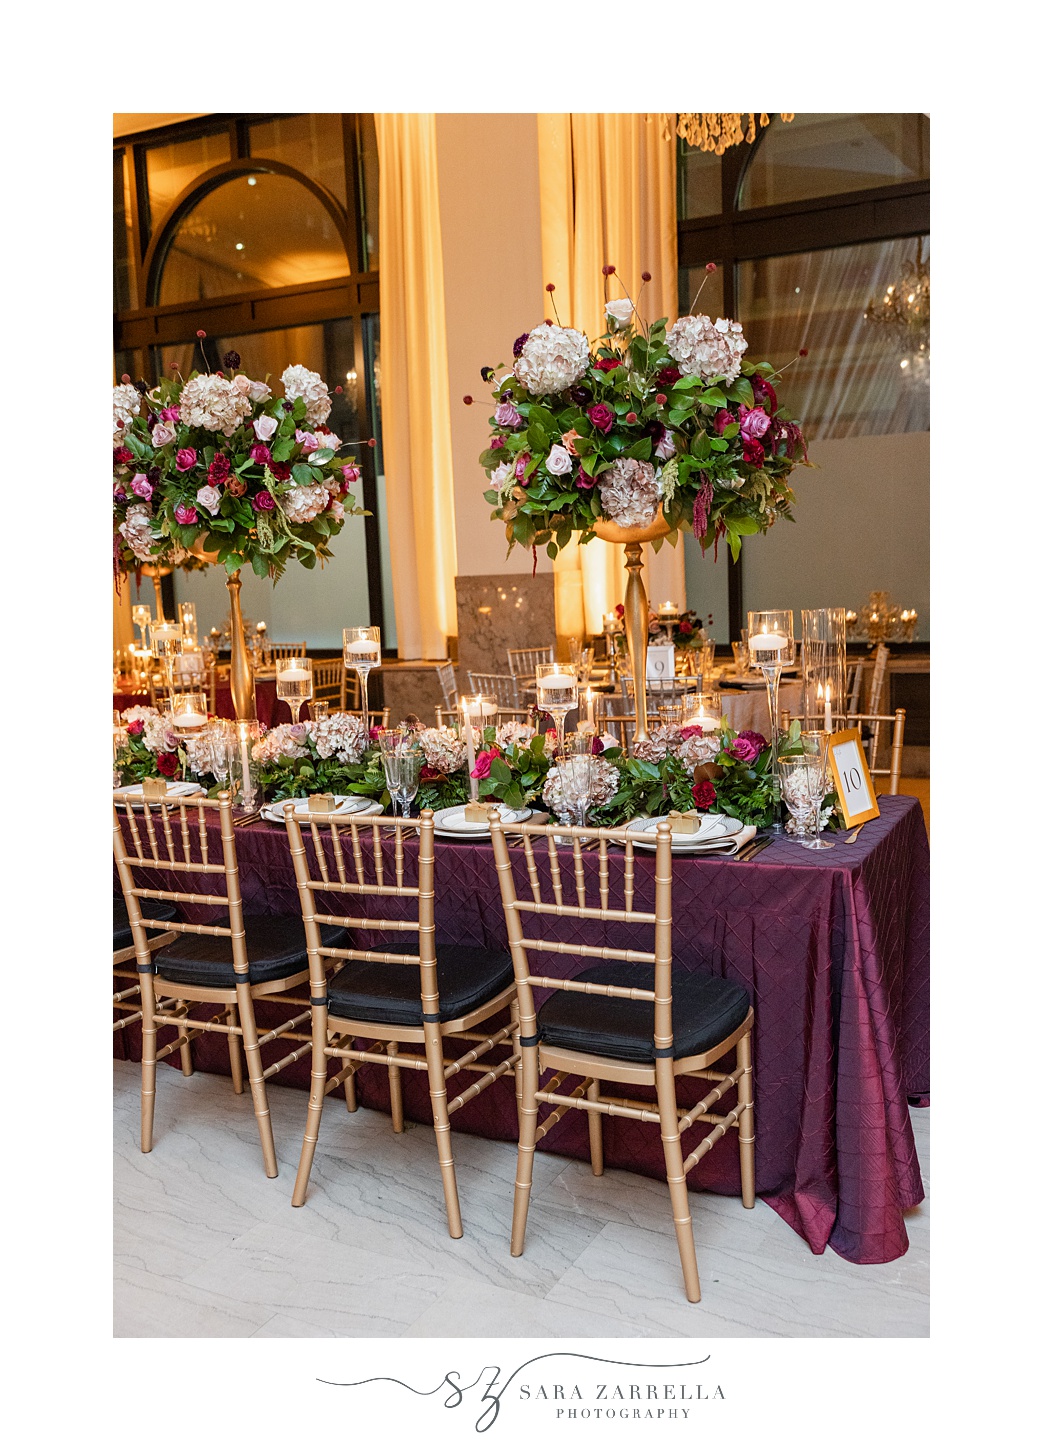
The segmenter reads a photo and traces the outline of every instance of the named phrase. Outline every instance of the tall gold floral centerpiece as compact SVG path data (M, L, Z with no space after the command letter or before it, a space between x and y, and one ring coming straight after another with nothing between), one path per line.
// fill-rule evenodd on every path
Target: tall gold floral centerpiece
M231 603L231 687L236 716L242 721L256 717L253 674L246 648L240 604L241 569L248 565L256 575L278 580L292 558L309 569L331 557L329 542L350 514L362 514L350 489L362 477L354 456L345 453L343 441L324 427L333 406L330 394L319 374L296 364L282 372L283 397L275 396L268 382L252 379L240 370L239 354L228 352L221 371L163 378L152 388L124 377L113 394L114 570L118 579L132 570L156 575L178 565L223 566Z
M509 546L545 547L551 559L578 533L581 545L596 537L625 545L628 576L624 617L635 680L636 740L647 739L645 665L648 635L648 604L641 576L644 545L676 544L683 531L694 531L704 551L724 540L737 559L744 535L765 532L779 517L790 518L794 495L787 480L796 462L808 462L801 425L777 402L778 373L770 363L746 361L747 341L738 322L695 313L698 294L690 312L668 327L665 317L647 325L639 314L640 295L615 297L615 267L604 266L606 332L592 344L582 331L547 320L515 340L513 368L482 369L494 395L490 442L479 458L490 480L485 497L505 525Z

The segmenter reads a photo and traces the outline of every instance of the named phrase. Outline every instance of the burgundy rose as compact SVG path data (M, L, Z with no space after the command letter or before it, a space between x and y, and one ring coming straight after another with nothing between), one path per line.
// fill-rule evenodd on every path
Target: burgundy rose
M371 727L369 731L369 738L371 743L378 743L380 736L380 728Z
M177 753L157 753L156 762L156 769L163 777L174 778L179 774L179 761Z
M274 478L280 482L285 482L291 477L292 467L290 463L286 462L273 462L270 466L270 470Z
M693 631L693 626L688 620L683 620L679 622L678 629L680 635L685 636L690 635Z
M764 462L764 447L757 439L743 441L743 460L748 463L759 468Z
M595 479L588 474L581 465L575 481L579 488L588 489L592 489L595 484Z
M210 484L219 487L223 485L231 472L231 464L228 456L220 452L214 457L208 468L208 480Z
M601 737L595 735L592 739L591 744L591 755L599 755L603 753L605 748L604 743Z
M740 405L739 413L740 429L740 435L744 442L760 439L769 429L771 422L768 414L760 408L747 409L744 405Z
M492 760L496 757L502 755L502 751L497 746L493 745L479 752L476 758L474 768L470 774L473 779L481 780L489 777L491 769Z
M263 465L270 465L272 462L272 455L270 449L264 443L256 443L250 450L250 458Z
M754 731L743 731L737 735L727 748L727 753L740 762L746 764L753 764L767 747L767 742L763 736Z
M197 451L193 448L185 448L177 451L175 459L176 466L179 471L185 472L194 467L197 460Z
M596 404L586 409L588 417L593 425L604 434L609 433L615 422L615 416L613 410L604 404Z
M689 725L681 728L680 733L680 737L682 741L686 740L693 737L701 738L703 734L703 728L699 725Z
M734 415L726 409L719 409L715 416L714 423L715 429L718 435L723 435L725 429L733 424L737 421Z
M717 797L716 788L710 780L704 780L696 784L693 790L693 802L697 810L707 810L716 803Z
M423 780L438 778L440 774L436 769L425 764L420 771L420 779Z
M134 457L132 450L125 446L119 446L113 450L113 467L120 467L132 462Z
M590 403L593 397L591 390L582 385L577 385L570 390L569 397L577 406L583 407Z
M491 438L489 446L491 450L503 449L505 446L505 440L502 436L498 435Z
M529 337L529 333L524 333L515 340L513 347L513 357L518 358L521 354L522 350Z
M142 735L144 731L144 720L136 720L128 724L126 728L128 735L136 737Z
M161 481L162 475L161 469L157 466L153 464L146 472L146 476L149 482L154 487L158 485Z
M661 388L671 387L678 382L681 376L679 369L671 366L661 368L657 376L657 382Z
M767 404L769 412L774 413L777 408L777 397L772 385L758 374L754 374L751 379L754 399L756 404L761 405Z
M622 360L618 358L606 358L595 361L594 366L595 369L603 372L609 372L623 365Z
M257 494L253 500L253 506L255 510L266 512L273 510L275 507L275 501L271 494L266 490L262 490Z
M519 455L515 465L514 473L516 478L520 480L524 479L525 470L527 465L531 459L531 453L524 452Z
M175 508L175 517L178 523L185 526L194 524L198 522L198 516L196 508L190 505L180 504Z

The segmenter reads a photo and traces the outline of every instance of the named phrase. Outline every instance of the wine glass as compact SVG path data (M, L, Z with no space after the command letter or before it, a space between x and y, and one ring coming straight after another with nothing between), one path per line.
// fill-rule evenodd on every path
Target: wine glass
M800 843L808 849L815 850L833 849L834 843L821 840L821 807L829 787L828 739L824 732L815 731L803 733L801 738L804 749L809 794L814 806L814 838Z
M766 681L770 725L771 767L776 810L770 830L779 835L783 829L778 807L781 797L778 766L778 689L782 668L795 664L795 651L792 610L748 611L748 642L750 666L762 670Z
M537 706L541 711L551 714L555 722L557 742L560 750L564 742L565 733L564 724L568 712L578 708L579 700L578 674L574 665L558 662L551 662L536 665L536 690Z
M343 649L345 666L356 670L360 681L362 718L368 729L369 720L368 701L368 678L370 670L381 666L381 651L380 628L371 626L343 628Z
M398 815L408 818L410 814L410 805L417 793L423 754L416 747L409 732L401 730L380 730L378 739L387 787Z
M236 737L232 723L219 718L215 718L210 721L207 733L211 769L219 789L229 789L236 759Z
M587 826L587 815L592 801L596 757L588 752L577 751L563 757L558 764L559 777L564 801L571 814L575 812L580 828Z
M794 839L803 845L812 824L813 803L810 796L806 758L801 754L780 757L778 764L782 796L793 818L796 828Z
M287 657L277 662L276 690L277 697L289 705L292 715L292 724L298 724L301 706L311 699L313 692L313 676L311 660L303 657Z

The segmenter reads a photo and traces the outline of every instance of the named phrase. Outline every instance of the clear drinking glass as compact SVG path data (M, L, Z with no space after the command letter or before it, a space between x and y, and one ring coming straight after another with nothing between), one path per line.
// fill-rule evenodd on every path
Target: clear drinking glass
M287 657L278 661L276 680L276 693L278 698L285 701L290 707L293 723L298 724L301 707L311 699L313 692L313 676L311 660L303 657Z
M400 730L381 730L378 739L387 787L397 814L408 819L410 815L410 806L417 793L423 756L409 732Z
M736 670L740 673L745 673L749 666L749 655L748 646L741 641L731 643Z
M796 828L793 838L803 844L812 827L815 808L810 795L806 757L802 755L781 756L778 762L781 794L793 818Z
M655 708L660 726L679 726L683 724L684 718L684 697L676 697L670 698L665 696L656 702Z
M381 645L379 628L371 626L343 628L343 647L345 666L357 672L360 682L362 719L368 728L369 722L368 699L368 677L371 669L381 667Z
M147 651L148 647L148 629L152 622L152 614L151 607L146 604L137 604L132 606L131 613L133 625L141 631L141 647Z
M829 788L828 740L824 731L804 732L801 737L806 765L809 795L814 805L814 831L813 840L801 842L807 849L816 850L832 849L834 843L822 840L820 824L821 806Z
M784 610L748 611L748 642L750 666L762 670L766 681L769 713L772 775L776 800L775 817L770 829L778 835L783 829L780 810L781 796L778 767L778 687L782 669L795 664L795 648L792 611Z
M577 667L559 661L536 665L536 690L537 706L541 711L551 714L555 722L557 741L560 747L564 741L565 732L564 725L568 712L579 707L579 687Z
M681 699L681 725L686 726L699 725L705 735L720 729L722 719L721 698L719 692L714 691L686 692Z
M235 730L232 723L219 718L215 718L210 721L207 736L211 770L220 789L229 789L233 782L237 755Z
M575 813L579 827L585 827L592 798L596 757L591 754L577 752L563 757L558 763L559 779L564 802L571 815Z

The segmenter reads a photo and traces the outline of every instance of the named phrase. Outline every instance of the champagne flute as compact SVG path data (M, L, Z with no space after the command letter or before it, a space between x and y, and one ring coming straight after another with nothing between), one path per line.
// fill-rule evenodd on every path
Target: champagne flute
M565 720L569 711L578 708L579 700L578 670L573 665L560 662L537 664L536 692L538 709L551 714L555 722L557 745L560 752L563 747L565 735Z
M593 795L594 765L596 757L591 754L579 752L562 758L558 764L559 776L566 804L575 811L578 818L577 823L581 828L587 826L587 816Z
M808 849L820 851L833 848L834 843L821 840L821 807L829 786L828 741L824 732L815 731L802 734L807 774L809 796L814 806L814 835L812 840L800 842Z
M311 699L313 692L313 676L311 660L303 657L287 657L278 661L277 668L276 691L278 698L285 701L290 707L293 724L298 724L301 706Z
M361 711L364 724L369 727L368 693L368 677L371 669L381 667L381 651L380 628L371 626L343 628L343 647L345 667L355 669L360 680L361 702Z

